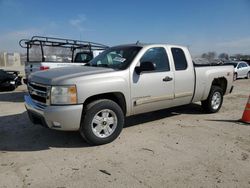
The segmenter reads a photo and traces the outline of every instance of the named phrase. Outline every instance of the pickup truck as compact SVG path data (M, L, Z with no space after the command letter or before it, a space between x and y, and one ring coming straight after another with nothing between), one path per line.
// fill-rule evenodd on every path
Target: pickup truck
M27 83L27 79L30 74L35 72L54 68L74 66L83 66L106 49L109 47L102 44L85 41L49 37L39 36L33 36L30 40L26 39L20 40L19 45L23 48L27 49L27 52L25 66L25 74L24 83Z
M124 125L124 120L126 116L134 115L187 104L200 101L204 110L209 113L214 113L220 110L223 100L223 96L233 91L233 78L234 70L233 66L194 66L191 56L187 48L175 45L153 44L137 44L123 45L109 48L84 66L80 67L72 67L48 70L31 74L29 78L28 88L29 94L25 96L25 104L29 116L32 122L53 129L65 131L79 131L83 138L91 144L95 145L106 144L116 139L121 132Z

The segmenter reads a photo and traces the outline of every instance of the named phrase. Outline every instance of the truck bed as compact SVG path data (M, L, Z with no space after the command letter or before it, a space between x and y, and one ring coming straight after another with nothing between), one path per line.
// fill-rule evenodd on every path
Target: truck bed
M227 84L225 90L225 94L228 94L232 88L233 78L234 67L229 65L206 65L198 66L194 65L195 76L195 80L196 80L194 96L192 102L202 101L203 100L207 99L211 86L212 83L214 79L225 79Z

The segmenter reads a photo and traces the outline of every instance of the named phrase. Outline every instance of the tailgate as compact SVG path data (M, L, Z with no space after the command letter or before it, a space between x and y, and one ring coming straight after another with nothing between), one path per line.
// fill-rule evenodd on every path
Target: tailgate
M27 79L30 74L41 70L41 67L45 67L50 69L64 67L81 66L83 66L87 63L79 63L63 62L26 62L25 65L25 74Z
M34 72L39 71L41 66L42 66L42 63L40 62L25 62L25 75L27 79L29 75Z

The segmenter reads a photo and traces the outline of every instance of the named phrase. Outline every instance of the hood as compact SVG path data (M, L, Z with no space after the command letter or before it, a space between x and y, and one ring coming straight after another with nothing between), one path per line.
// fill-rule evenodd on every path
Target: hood
M99 67L81 66L75 66L73 67L54 68L49 70L39 71L34 73L29 76L29 80L33 82L49 85L59 84L64 81L70 79L84 76L96 74L113 72L115 70L108 68Z

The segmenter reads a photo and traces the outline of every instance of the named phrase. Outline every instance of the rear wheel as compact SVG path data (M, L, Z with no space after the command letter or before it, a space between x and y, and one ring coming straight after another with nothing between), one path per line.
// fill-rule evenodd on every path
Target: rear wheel
M111 100L105 99L101 99L103 100L98 100L88 104L84 112L83 118L81 123L80 132L80 133L85 140L92 145L97 145L106 144L113 141L114 140L118 137L122 130L124 123L124 116L123 112L118 104Z
M250 73L249 71L246 78L249 79L250 79Z
M204 110L205 111L209 113L215 113L219 111L222 105L223 101L223 91L220 87L216 86L212 86L208 97L207 100L203 101L202 102L202 107Z

